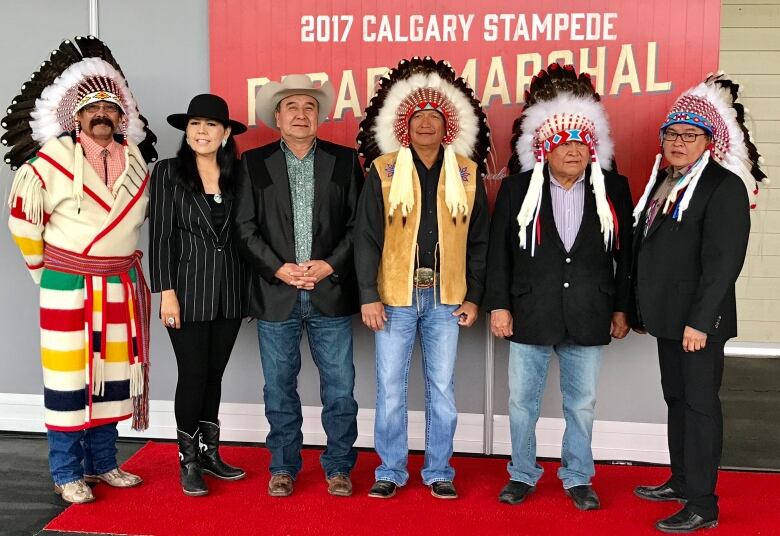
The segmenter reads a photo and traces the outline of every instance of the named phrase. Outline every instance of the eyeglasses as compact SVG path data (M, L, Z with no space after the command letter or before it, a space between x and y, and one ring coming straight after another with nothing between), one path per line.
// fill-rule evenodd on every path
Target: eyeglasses
M87 113L94 114L101 110L107 113L118 113L121 111L120 107L115 104L106 102L102 102L100 103L92 103L84 106L83 110Z
M678 133L680 132L666 130L663 134L663 141L675 142L680 137L684 143L691 143L696 141L697 137L702 136L708 136L708 133L698 133L688 132Z

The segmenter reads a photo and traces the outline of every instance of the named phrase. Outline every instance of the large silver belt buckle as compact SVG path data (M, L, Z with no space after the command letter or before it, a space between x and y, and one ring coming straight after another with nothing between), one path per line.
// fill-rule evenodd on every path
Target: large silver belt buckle
M433 287L435 282L434 273L433 269L429 268L417 268L414 272L414 286L418 288L428 288Z

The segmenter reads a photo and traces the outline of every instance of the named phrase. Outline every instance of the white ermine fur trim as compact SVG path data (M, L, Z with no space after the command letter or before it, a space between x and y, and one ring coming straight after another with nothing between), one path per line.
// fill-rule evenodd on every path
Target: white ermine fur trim
M77 209L80 210L81 201L83 200L83 179L85 160L83 147L80 143L76 143L74 151L73 187L73 197L77 203Z
M93 361L93 394L97 396L103 396L105 388L105 359L101 358L95 358Z
M459 213L464 216L468 214L468 203L465 189L461 177L459 168L454 149L449 144L444 151L443 167L445 174L444 180L445 194L445 203L452 217L456 218Z
M400 80L393 84L386 95L385 100L373 126L373 133L380 149L383 154L391 153L399 150L402 146L394 134L394 125L398 108L406 97L416 89L430 87L442 93L454 106L458 113L459 133L451 145L456 153L473 159L473 150L476 144L479 131L479 120L475 113L469 100L460 89L443 79L436 73L423 74L419 73L406 79Z
M605 189L605 181L603 173L597 158L597 161L591 164L591 173L590 180L592 185L596 203L597 214L599 218L601 231L604 239L605 249L609 249L613 241L614 227L614 222Z
M633 226L635 227L638 225L640 217L646 206L656 180L659 171L662 158L662 154L659 152L656 156L650 176L643 193L636 205L633 212L634 221Z
M567 92L551 100L539 102L527 108L523 114L522 132L515 145L522 171L527 171L534 167L536 160L535 149L540 141L535 139L537 129L549 118L559 114L567 113L585 116L595 124L595 147L598 159L606 170L610 170L614 151L614 144L611 138L608 117L602 104L590 98L579 98Z
M687 185L687 188L680 202L677 212L677 221L681 223L683 214L687 208L704 169L710 161L710 151L707 150L689 172L686 178L675 186L670 193L667 199L664 209L666 210L668 205L676 200L677 192Z
M527 191L519 212L517 216L517 220L519 225L519 240L521 249L527 248L527 226L536 220L534 216L538 216L540 208L542 196L542 191L544 183L543 162L537 162L534 166ZM532 236L532 250L536 239ZM534 234L536 226L534 224L533 230Z
M389 207L389 212L388 216L392 217L396 209L400 206L403 217L407 217L414 205L415 200L414 196L413 181L414 165L412 153L409 148L401 148L398 152L394 166L393 176L391 182L388 199Z
M101 76L113 79L120 88L122 99L126 104L127 137L137 145L145 139L144 125L139 116L138 108L126 81L118 71L108 63L98 58L90 57L70 66L49 86L44 89L40 98L36 100L35 108L31 113L30 127L33 139L42 145L61 134L63 130L58 119L58 112L61 101L68 91L86 78L94 76Z

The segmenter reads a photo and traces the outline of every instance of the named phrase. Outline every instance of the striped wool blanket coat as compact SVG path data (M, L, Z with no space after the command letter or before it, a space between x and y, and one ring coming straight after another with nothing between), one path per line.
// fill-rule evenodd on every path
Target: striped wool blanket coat
M44 388L45 420L48 430L75 431L129 418L133 412L131 389L137 394L139 352L144 354L142 335L147 333L138 322L140 314L135 298L136 286L143 276L139 263L127 264L122 273L107 275L85 275L54 262L53 251L72 256L85 267L99 262L116 264L117 259L135 256L141 227L147 214L148 195L147 191L148 169L136 145L129 144L128 164L111 191L87 162L83 166L83 197L79 200L75 197L73 176L75 144L70 136L64 135L46 143L37 154L18 170L11 190L9 227L35 282L40 285L40 333Z

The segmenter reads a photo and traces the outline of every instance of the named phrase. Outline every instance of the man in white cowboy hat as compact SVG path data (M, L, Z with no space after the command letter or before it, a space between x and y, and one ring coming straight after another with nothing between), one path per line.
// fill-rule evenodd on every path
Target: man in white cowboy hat
M415 58L403 61L385 77L365 116L358 139L370 169L360 204L355 244L363 323L375 332L377 393L374 442L381 460L369 496L387 499L408 482L407 397L408 376L414 343L419 333L425 383L426 415L425 461L420 476L435 498L454 499L458 497L453 482L455 471L450 462L457 419L454 385L459 330L476 322L484 285L488 230L487 197L479 170L488 148L488 128L483 111L468 86L445 61Z
M357 457L353 445L357 436L357 404L353 397L354 377L351 317L358 309L352 238L357 202L364 179L355 150L316 138L319 125L327 117L333 102L333 87L328 81L317 88L307 75L288 75L282 83L270 82L258 90L255 114L269 127L279 131L282 139L243 153L237 188L236 227L240 251L253 270L250 315L258 319L257 327L264 380L265 413L271 428L265 442L271 453L269 495L286 497L293 492L293 483L301 468L302 424L301 404L297 389L297 377L301 366L300 341L305 327L312 356L319 370L323 425L328 443L320 459L331 495L350 496L353 490L349 476Z
M119 469L116 458L117 422L132 416L134 429L146 429L148 417L147 388L149 297L136 247L148 205L146 161L155 159L154 136L148 130L126 82L106 45L93 37L64 41L34 75L36 80L52 80L47 86L25 85L1 124L9 128L1 143L14 148L4 158L17 172L11 189L9 227L34 281L40 286L40 325L44 391L45 420L49 445L49 465L56 492L68 503L85 503L95 499L87 482L104 482L117 488L139 485L142 478Z

